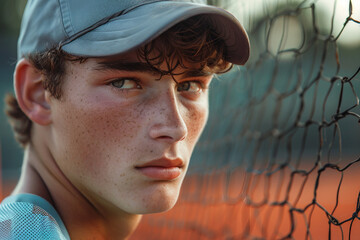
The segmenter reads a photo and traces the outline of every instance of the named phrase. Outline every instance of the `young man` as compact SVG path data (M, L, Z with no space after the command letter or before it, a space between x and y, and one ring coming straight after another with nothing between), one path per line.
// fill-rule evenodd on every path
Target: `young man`
M142 215L170 210L175 203L195 145L206 123L208 114L208 90L213 74L227 72L233 64L245 64L249 55L249 43L245 31L233 16L221 9L183 0L171 1L139 0L135 1L115 0L29 0L23 18L18 46L18 63L15 70L14 83L16 97L7 97L8 113L17 139L25 149L23 168L20 180L12 195L5 199L0 206L0 239L124 239L130 236L140 221Z

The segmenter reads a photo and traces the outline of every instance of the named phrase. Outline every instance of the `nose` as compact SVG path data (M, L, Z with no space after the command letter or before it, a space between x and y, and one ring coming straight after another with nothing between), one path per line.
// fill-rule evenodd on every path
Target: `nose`
M180 141L186 138L188 131L186 123L184 119L186 112L185 108L179 102L178 98L174 89L168 89L162 93L158 93L158 95L153 103L154 109L154 113L152 117L151 122L149 133L150 137L153 139L170 142L175 142Z

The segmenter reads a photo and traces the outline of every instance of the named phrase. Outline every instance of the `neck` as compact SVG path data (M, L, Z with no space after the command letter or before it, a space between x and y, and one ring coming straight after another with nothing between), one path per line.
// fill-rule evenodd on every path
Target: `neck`
M141 219L140 215L126 213L115 207L102 203L95 204L95 202L88 199L68 180L56 163L49 150L45 148L46 144L42 143L36 145L30 143L25 150L24 160L21 177L19 183L12 194L23 193L31 193L42 197L52 204L61 217L69 233L71 239L126 239L130 236L137 226ZM40 141L33 141L38 143Z

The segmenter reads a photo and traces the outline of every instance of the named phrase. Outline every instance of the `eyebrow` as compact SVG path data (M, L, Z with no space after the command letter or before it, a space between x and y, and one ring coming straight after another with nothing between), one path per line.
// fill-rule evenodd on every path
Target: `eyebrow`
M186 71L184 74L184 76L185 78L190 77L204 77L213 75L213 73L204 71L202 69L201 71L197 70L188 70L190 71Z
M97 63L97 67L95 67L95 70L104 71L109 70L120 71L137 72L148 73L152 75L161 75L161 71L144 62L129 62L121 60L117 60L119 61L102 61ZM184 79L185 78L192 77L201 77L213 75L211 72L207 72L202 70L189 70L184 72L184 73L179 74L180 75L183 74ZM175 74L174 75L174 76L179 75Z
M116 61L102 61L97 64L98 66L94 69L97 70L101 71L112 70L121 71L138 72L151 73L149 74L155 75L160 74L160 71L146 63L142 62L136 62Z

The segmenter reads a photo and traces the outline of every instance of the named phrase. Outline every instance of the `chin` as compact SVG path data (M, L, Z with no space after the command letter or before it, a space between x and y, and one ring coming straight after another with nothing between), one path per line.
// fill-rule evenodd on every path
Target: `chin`
M171 210L175 205L177 201L177 198L176 200L164 202L152 205L153 206L148 206L145 213L143 214L158 213L165 212Z
M179 191L177 190L170 191L169 189L165 190L159 190L158 192L154 192L151 194L144 196L143 200L139 202L138 203L136 208L137 210L137 214L145 214L158 213L165 212L173 208L176 203L178 199L179 193Z

